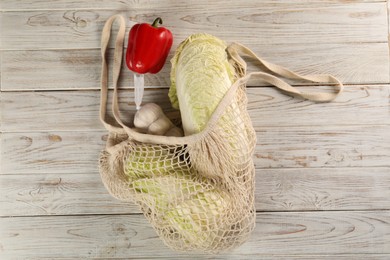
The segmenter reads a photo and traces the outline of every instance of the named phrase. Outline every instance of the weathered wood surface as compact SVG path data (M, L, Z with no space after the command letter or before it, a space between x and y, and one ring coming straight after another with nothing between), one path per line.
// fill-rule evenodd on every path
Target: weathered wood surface
M1 157L3 160L0 167L1 174L33 174L42 173L63 173L67 174L78 173L88 173L97 171L97 164L100 150L104 149L108 133L99 131L100 132L84 132L38 133L6 133L2 134L0 142L1 148Z
M323 126L317 127L271 128L257 129L258 140L255 153L255 164L264 167L281 168L288 167L338 167L389 166L390 160L390 130L388 126L358 126L342 127L338 126L332 127Z
M387 42L387 18L386 3L382 2L374 3L322 3L316 2L312 4L283 3L282 1L259 5L257 1L239 2L212 2L203 0L194 5L188 4L184 7L179 5L174 1L159 1L156 8L141 7L137 9L131 7L120 10L61 10L16 12L4 12L1 16L1 49L63 49L100 48L100 33L106 19L116 13L121 13L130 19L129 26L140 21L148 21L156 16L156 9L160 17L164 17L164 24L175 32L175 46L190 34L198 32L208 32L226 40L239 41L251 47L258 44L278 44L287 42L291 44L307 44L353 42ZM204 12L204 5L213 12Z
M175 37L174 47L189 34L185 30L208 32L220 36L227 41L239 41L249 46L257 53L274 62L291 68L299 72L312 73L321 72L334 74L346 83L389 83L389 68L387 38L387 19L384 2L368 3L356 0L354 4L339 2L317 2L308 7L306 1L299 1L284 3L272 1L259 3L255 1L239 2L240 8L231 3L214 15L199 12L199 8L204 2L192 3L183 9L184 2L164 1L141 3L131 1L123 4L129 7L135 6L135 11L123 11L124 14L135 12L138 14L129 17L135 22L139 20L147 20L154 14L144 13L153 7L170 14L166 22L169 27L179 23L181 29ZM24 5L17 2L6 1L3 8L13 10L2 14L3 29L2 48L15 50L26 49L26 51L6 51L2 52L4 65L2 90L59 89L89 89L98 87L100 62L98 49L101 29L104 22L114 11L105 10L73 11L81 3L54 1L54 9L56 4L67 6L74 4L73 10L49 12L42 11L20 12L14 10L11 4ZM147 77L147 86L169 86L169 70L167 66L160 74ZM123 80L121 86L128 87L132 85L131 76ZM43 2L37 1L32 3L22 2L34 10L34 5L39 6ZM226 20L235 22L227 26L218 22ZM173 7L178 9L174 16L170 15ZM222 2L218 1L209 4L220 6ZM62 50L37 51L45 48ZM242 10L250 13L243 16ZM330 18L336 23L327 23ZM230 28L226 33L221 28ZM334 20L328 16L335 16ZM365 38L354 38L360 36Z
M30 0L1 0L0 6L0 259L75 259L79 258L118 259L337 259L390 259L390 111L389 18L389 2L382 0L301 0L285 1L277 0L228 2L224 1L160 1L110 0L92 1L56 0L52 1ZM128 28L136 22L148 22L158 15L163 17L164 24L176 34L173 49L188 35L195 32L209 32L229 42L238 41L247 45L265 59L301 73L332 73L348 85L344 93L332 103L318 104L288 97L258 81L250 81L248 109L259 139L255 150L257 227L250 241L235 251L218 256L174 253L163 245L135 205L118 201L109 196L102 183L97 168L98 154L105 144L106 133L98 119L100 63L100 33L106 18L118 12L129 18ZM172 118L179 115L171 109L166 95L169 84L169 65L160 74L147 76L145 102L159 102ZM120 82L121 92L120 105L126 122L130 122L134 113L131 75L126 69ZM294 85L308 85L295 81Z
M291 45L286 43L275 45L254 45L252 50L268 61L290 68L295 71L307 74L322 73L333 74L346 84L390 83L389 72L388 43L321 43L314 45ZM84 49L78 50L6 51L2 52L2 91L18 90L51 90L84 89L100 89L100 72L101 66L100 49ZM170 87L170 65L169 60L173 53L170 54L166 65L159 74L148 74L145 78L145 84L149 87ZM133 84L133 77L124 64L122 77L119 84L121 88L131 88ZM247 84L251 86L262 84L258 81L252 80ZM255 66L250 66L249 70L254 71L260 68ZM292 82L299 85L305 82ZM111 55L107 58L112 60Z
M131 8L135 8L137 9L142 8L155 9L165 5L174 3L178 7L184 8L188 6L188 2L183 0L179 1L175 0L163 1L146 0L142 1L132 0L104 0L100 1L80 0L52 0L49 7L46 0L2 0L0 7L0 10L10 11L25 10L32 10L36 9L41 10L76 9L74 10L83 9L108 9L119 10ZM307 2L314 3L329 4L333 5L338 4L345 4L345 0L294 0L289 2L294 4L298 7L303 6L307 7ZM361 3L386 2L386 0L352 0L348 3ZM281 1L269 0L262 0L261 2L262 6L273 5L278 5ZM195 2L191 2L191 6L198 8L204 8L204 1L197 1ZM220 3L224 1L216 1L207 4L214 8L220 7ZM258 0L247 0L246 3L258 3Z
M0 218L0 231L3 257L11 257L16 255L21 258L51 258L66 257L70 258L103 257L107 258L112 257L134 258L141 257L148 258L169 256L176 257L187 257L187 253L173 253L157 238L155 232L141 215L120 215L116 216L81 216ZM224 257L235 259L258 258L262 254L283 255L306 254L310 255L327 254L347 254L352 252L356 254L390 254L390 211L342 212L333 212L258 213L256 228L249 241Z
M326 167L390 167L390 126L382 125L373 126L346 126L342 128L335 126L301 127L262 127L257 130L257 144L255 150L254 161L257 168L302 168L311 167L315 168ZM61 132L39 133L3 133L0 142L2 148L0 152L2 160L0 170L1 174L40 174L48 172L55 173L88 173L96 170L99 153L104 147L107 133L100 131L96 132Z
M315 103L294 98L281 94L278 90L271 88L249 88L247 92L249 101L248 110L257 131L266 126L289 126L338 125L381 125L390 123L389 106L390 85L366 85L364 86L347 86L343 94L331 103ZM7 132L52 131L81 131L102 130L103 127L98 118L100 91L54 91L52 92L2 92L0 108L0 131ZM156 102L164 108L168 113L172 113L172 108L167 96L168 90L151 89L145 91L144 102ZM120 105L125 122L131 122L135 111L132 90L123 90L120 94ZM319 87L310 87L314 90ZM305 86L299 89L307 89Z
M355 210L390 210L390 167L382 167L360 168L354 168L288 169L256 169L256 210L262 212L274 211ZM6 175L0 175L0 216L25 216L58 215L111 214L118 214L141 213L137 206L130 202L121 202L111 197L104 187L100 179L99 174L96 169L94 173L53 173Z

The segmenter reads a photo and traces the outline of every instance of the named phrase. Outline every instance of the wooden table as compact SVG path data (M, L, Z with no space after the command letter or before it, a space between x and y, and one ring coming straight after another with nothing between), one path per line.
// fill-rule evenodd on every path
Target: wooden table
M97 258L148 259L155 258L178 259L390 259L390 89L388 4L385 0L325 1L292 0L238 1L134 1L128 0L78 1L0 0L1 59L0 162L0 259L56 259ZM100 33L106 19L117 12L129 18L128 29L136 22L150 22L157 16L162 16L165 25L173 31L175 38L173 49L191 33L204 32L213 34L228 42L237 41L247 45L263 58L302 73L332 73L346 84L346 91L333 102L318 104L289 97L260 82L251 82L248 87L249 109L258 138L254 159L256 167L256 187L257 227L250 240L240 248L219 256L177 253L166 248L136 207L113 199L104 188L97 169L98 156L105 144L106 132L98 119L100 63ZM169 62L160 74L146 76L145 101L156 101L167 110L170 106L167 96L170 66ZM129 122L134 113L132 75L125 69L121 82L121 108ZM293 83L300 88L316 88L300 82Z

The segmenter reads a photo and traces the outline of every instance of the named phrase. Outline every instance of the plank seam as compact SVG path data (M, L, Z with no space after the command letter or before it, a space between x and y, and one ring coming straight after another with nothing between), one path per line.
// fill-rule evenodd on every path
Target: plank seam
M32 49L26 48L14 49L0 48L0 51L65 51L70 50L68 51L83 50L96 50L96 49L100 50L101 49L96 47L93 47L89 48L46 48ZM387 41L369 41L349 42L336 41L334 42L325 43L321 43L322 45L347 44L383 44L383 43L387 44L389 42ZM318 45L318 43L290 43L289 45L295 45L300 46L304 44L307 46L314 45ZM281 44L276 43L272 45L283 45Z
M273 171L284 170L300 170L304 169L309 170L316 170L320 169L329 170L333 170L340 169L338 170L347 169L378 169L382 168L386 169L388 168L390 173L390 165L385 166L383 165L380 165L376 166L363 166L365 167L357 166L347 166L343 167L339 166L330 167L332 166L322 167L321 166L315 167L270 167L268 168L255 166L255 170ZM93 174L99 176L99 172L90 172L92 171L84 172L75 172L74 171L70 172L47 173L45 173L46 174L51 174L62 175L73 176L83 174ZM13 174L11 173L1 173L0 171L0 179L2 175L3 176L28 176L32 174L36 175L40 175L44 174L44 173L40 172L20 173ZM101 148L102 151L104 148L104 144ZM96 166L98 162L97 160L96 164ZM96 159L98 160L98 156Z
M48 11L65 11L69 10L80 11L90 10L103 11L122 11L120 12L128 11L141 10L143 9L141 5L135 6L137 5L133 5L128 8L99 8L95 7L92 9L87 7L71 8L52 8L50 9L46 8L16 9L11 8L7 9L5 8L1 8L0 11L1 13L14 12L19 12ZM386 0L378 0L376 1L360 1L360 3L369 4L387 3L386 2ZM335 5L342 5L342 1L341 3L335 3Z
M83 91L87 92L89 91L100 92L100 88L75 88L73 89L69 88L57 89L9 89L1 90L1 92L7 93L17 93L24 92L39 93L62 92ZM358 88L362 86L373 87L390 87L390 82L373 82L371 83L342 83L346 87L354 87ZM292 86L297 87L303 87L307 88L312 87L322 87L333 86L336 84L301 84L291 84ZM145 91L167 90L171 87L169 86L145 86ZM254 89L258 88L260 89L265 88L269 88L279 90L271 85L267 85L257 86L247 85L246 88L250 89ZM120 87L117 89L124 91L132 90L135 88L129 87ZM109 91L113 91L113 89L109 87Z
M307 126L314 127L336 127L334 126L343 127L353 127L370 126L368 127L377 126L383 126L385 127L390 126L390 123L386 124L369 124L362 122L362 124L318 124L302 125L296 126L298 125L263 125L262 124L261 129L268 128L274 128L276 127L280 129L283 128L296 128L309 127ZM98 132L102 132L102 134L107 133L108 135L108 131L105 131L103 127L102 129L85 129L75 130L53 129L41 129L29 130L29 134L37 133L60 132L66 133L73 132L71 133L78 132L84 133L87 132L92 132L96 133ZM27 129L23 129L19 131L15 130L10 131L5 129L0 129L0 133L5 134L18 134L27 133ZM255 129L256 131L260 131L261 130ZM382 167L384 166L380 166L378 167Z
M0 48L0 51L18 52L27 51L38 51L36 52L45 51L81 51L96 50L100 50L100 48L98 47L91 47L79 48L76 47L72 48L22 48L18 49L6 48ZM388 43L388 41L361 41L355 42L351 41L347 42L322 42L321 45L332 45L337 44L354 45L375 44L379 44ZM302 44L305 44L305 46L318 45L318 43L297 43L291 42L293 43L289 43L289 45L294 46L294 45L298 46L302 46ZM272 43L272 46L281 46L286 45L283 43ZM112 51L115 49L112 47L107 47L108 51ZM270 44L257 44L257 46L267 46ZM125 46L124 50L128 49Z
M95 217L114 216L142 216L144 213L127 213L97 214L91 213L93 214L70 214L48 215L28 215L6 216L0 216L0 219L19 218L29 218L50 217L54 218L59 217L92 217L97 216ZM390 209L371 209L363 210L361 209L355 210L308 210L274 211L260 211L256 210L256 215L265 215L271 213L291 214L292 213L312 213L329 212L346 213L351 212L355 213L378 212L389 212L390 214Z
M390 171L390 165L388 166L379 165L377 166L348 166L342 167L338 166L330 167L331 166L323 167L282 167L264 168L255 166L256 171L257 170L272 171L289 170L293 171L294 170L316 170L320 169L327 170L331 170L354 169L378 169L382 168L385 169L389 169L389 173ZM73 172L59 172L57 173L49 172L44 173L40 172L20 173L0 173L0 180L2 176L12 177L15 176L31 176L32 174L37 175L46 175L44 176L54 175L58 176L61 175L72 176L88 174L93 175L100 176L98 171L94 172L93 171L85 172L77 172L71 171ZM102 146L103 150L104 146ZM96 164L97 166L97 161Z

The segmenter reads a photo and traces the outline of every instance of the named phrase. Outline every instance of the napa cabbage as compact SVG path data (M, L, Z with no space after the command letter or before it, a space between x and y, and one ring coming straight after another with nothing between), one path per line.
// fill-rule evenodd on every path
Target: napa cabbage
M180 110L182 117L182 121L185 135L190 135L199 132L203 130L212 114L229 88L235 80L235 68L228 62L226 50L227 46L226 43L214 36L203 33L198 34L194 34L189 37L179 45L174 56L171 60L172 65L171 72L171 86L168 94L173 107Z

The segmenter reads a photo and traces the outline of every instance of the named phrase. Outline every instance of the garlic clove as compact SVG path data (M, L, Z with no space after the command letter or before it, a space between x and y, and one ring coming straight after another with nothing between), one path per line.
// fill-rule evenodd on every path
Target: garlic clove
M166 133L172 126L172 124L168 118L164 115L161 115L161 117L151 124L148 129L148 133L158 135L162 135Z
M141 129L148 129L149 126L158 119L160 118L163 113L162 109L157 104L153 103L148 103L144 105L136 112L134 119L134 126Z

